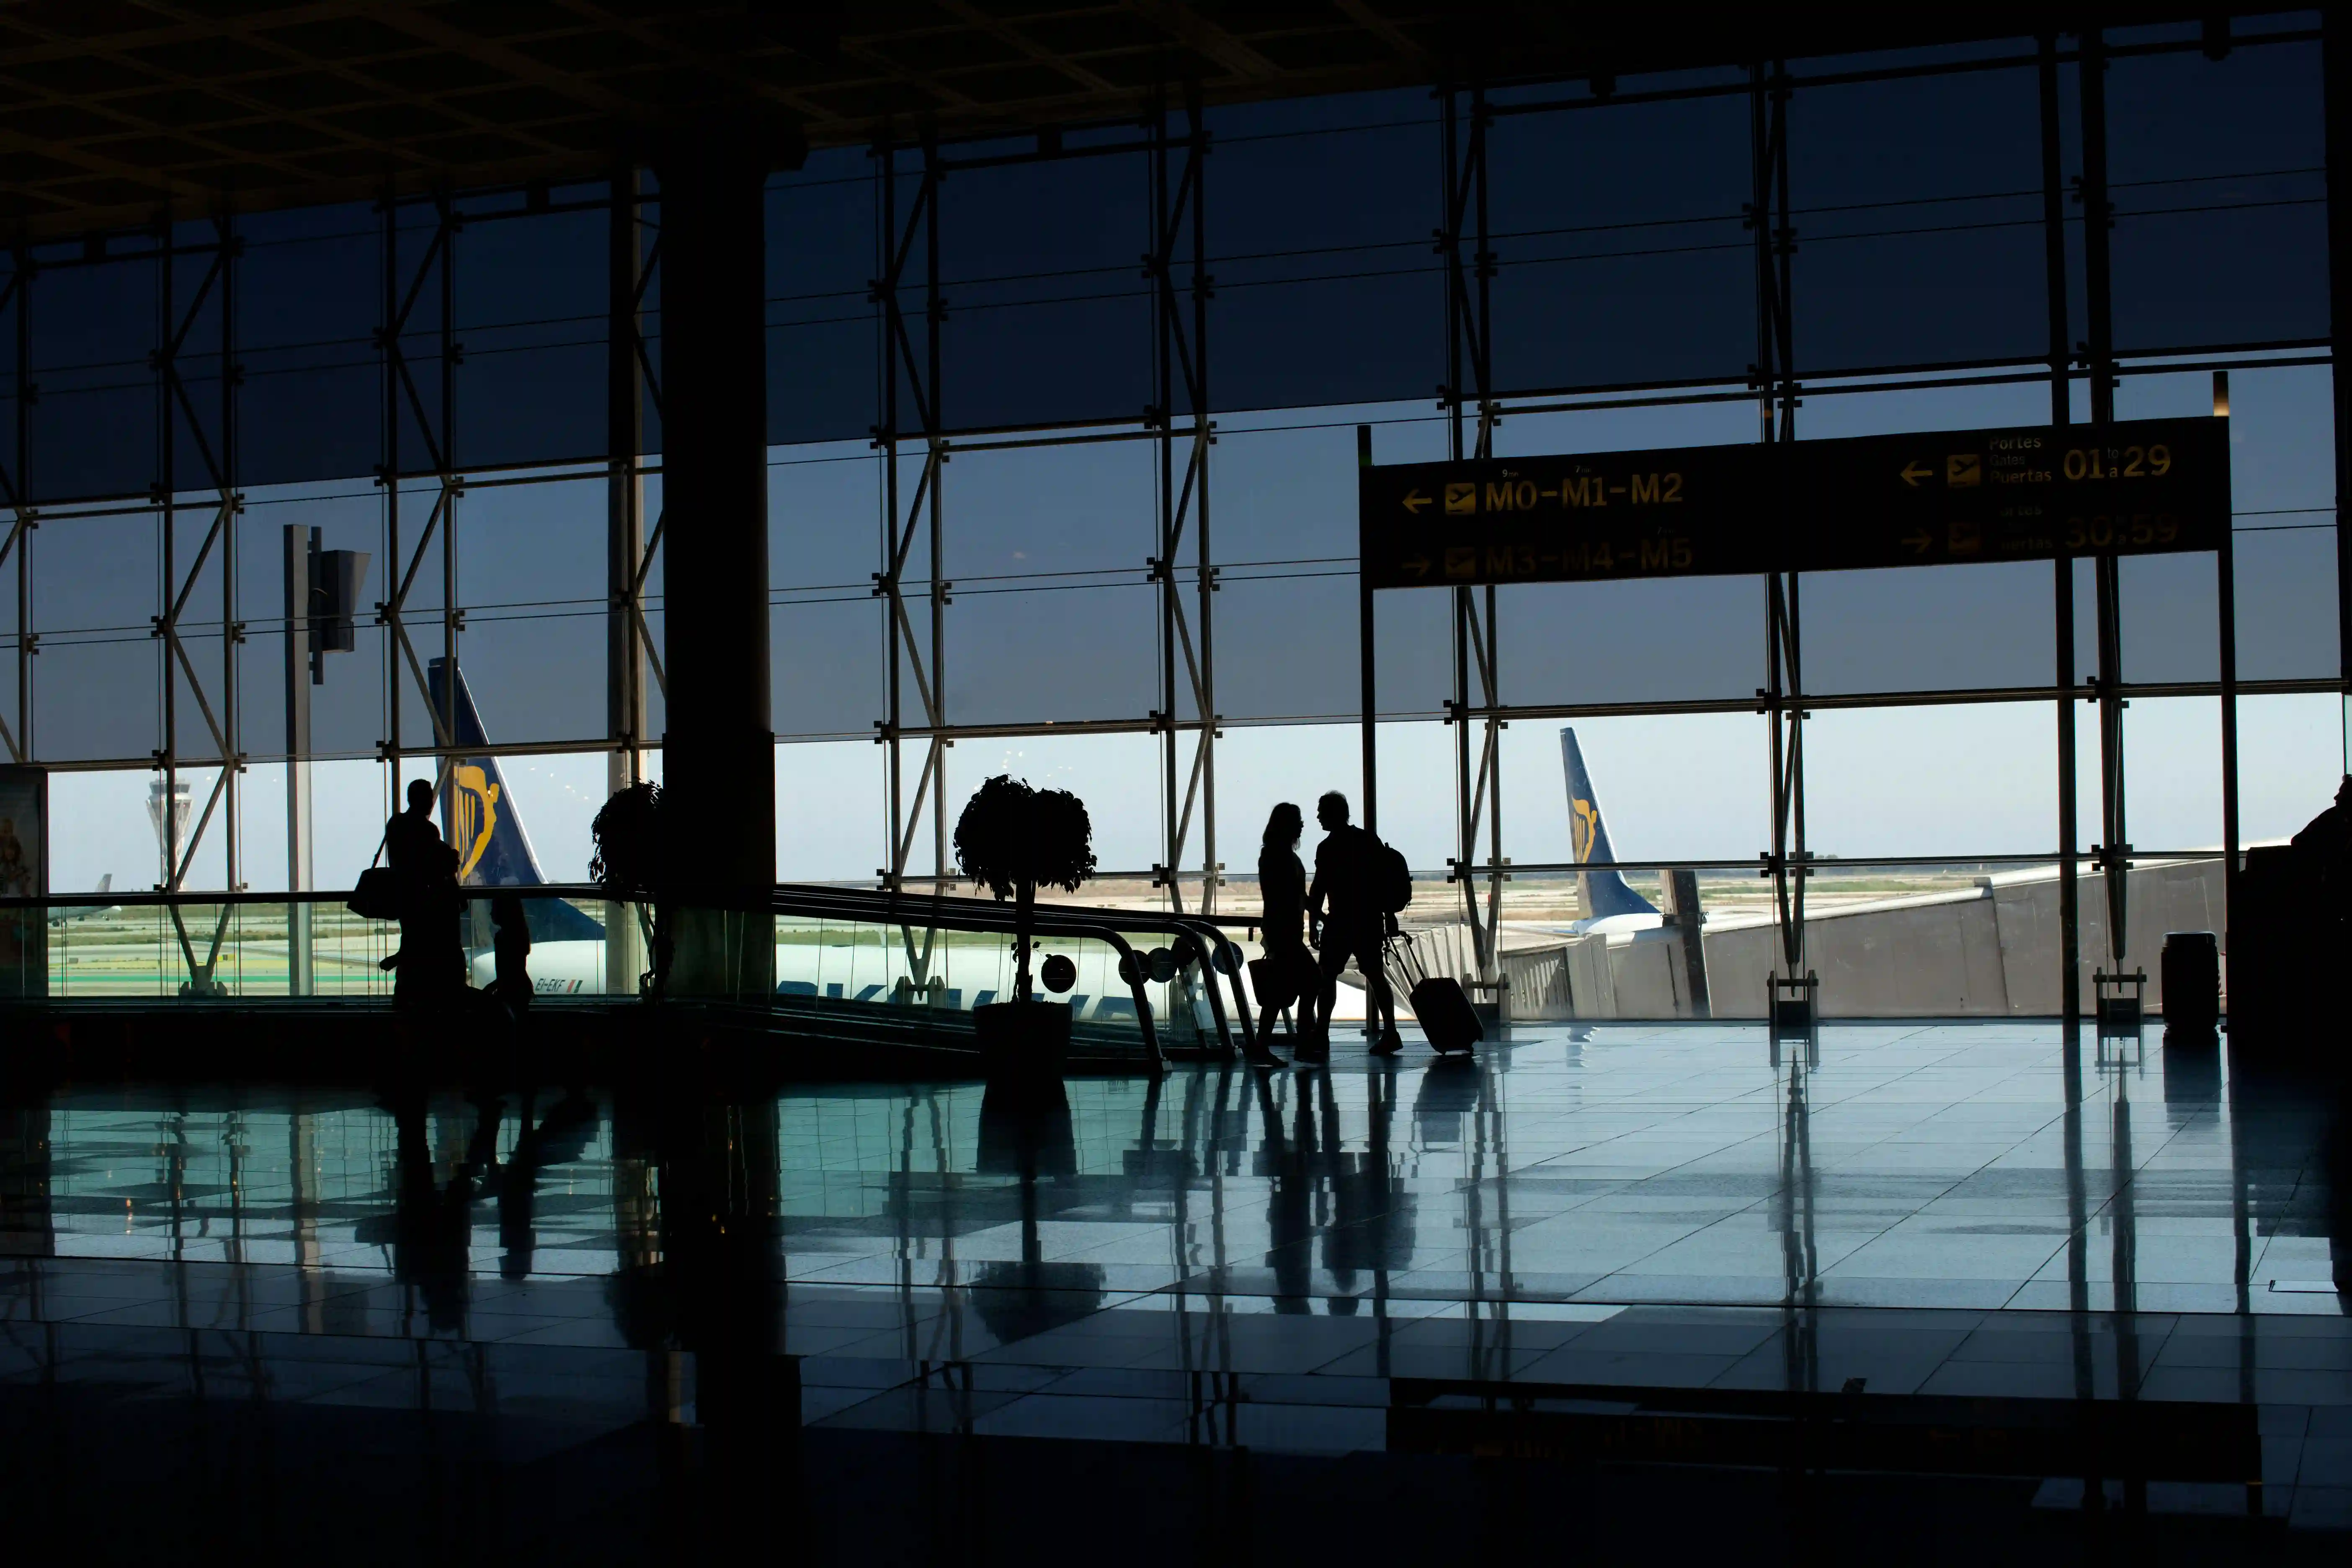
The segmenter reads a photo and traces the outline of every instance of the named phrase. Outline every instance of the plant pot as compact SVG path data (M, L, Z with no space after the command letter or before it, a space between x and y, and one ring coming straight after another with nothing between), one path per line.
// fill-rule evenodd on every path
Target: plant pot
M975 1027L984 1071L991 1081L1017 1082L1058 1081L1069 1047L1073 1010L1068 1003L1030 1000L994 1004L974 1009Z

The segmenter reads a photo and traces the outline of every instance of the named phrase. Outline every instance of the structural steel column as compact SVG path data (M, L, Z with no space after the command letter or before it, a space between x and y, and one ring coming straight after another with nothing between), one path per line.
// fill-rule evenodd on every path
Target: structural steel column
M2352 40L2339 47L2327 16L2322 14L2326 116L2326 154L2330 198L2327 205L2331 342L2335 325L2352 322L2352 191L2341 190L2334 174L2339 168L2352 170ZM2352 535L2347 535L2341 499L2346 475L2352 472L2352 389L2345 388L2341 358L2333 361L2335 468L2337 478L2336 557L2340 678L2343 690L2341 721L2343 772L2352 775Z
M2080 929L2076 769L2074 561L2062 551L2053 565L2054 684L2058 691L2056 712L2061 1013L2063 1023L2071 1032L2080 1017ZM2061 114L2056 35L2040 38L2040 85L2045 268L2053 425L2062 426L2071 424L2071 363Z
M1759 437L1767 444L1793 442L1798 388L1793 362L1792 259L1797 237L1790 218L1787 111L1790 89L1784 61L1751 68L1751 226L1755 236ZM1764 864L1772 879L1781 976L1791 982L1808 980L1804 890L1810 873L1803 799L1801 626L1798 573L1772 573L1767 579L1767 687L1759 693L1769 716L1772 842Z
M11 762L29 763L34 755L31 681L37 638L33 632L29 555L37 515L30 501L29 413L33 389L29 377L31 288L36 268L29 252L20 245L13 254L13 268L5 289L0 291L0 306L13 305L16 363L13 390L16 412L13 437L14 473L0 464L0 500L12 513L5 541L0 542L0 565L13 562L16 575L16 630L15 640L16 686L16 728L0 723L0 742L5 742Z
M1157 545L1150 567L1158 598L1160 709L1155 722L1162 742L1162 861L1154 870L1174 910L1183 912L1183 864L1196 811L1202 826L1202 912L1214 912L1220 869L1215 837L1213 630L1213 599L1217 577L1211 552L1208 478L1211 436L1207 372L1207 307L1210 289L1203 217L1206 137L1196 88L1184 89L1186 128L1181 142L1171 136L1165 98L1155 105L1150 124L1149 178L1152 195L1151 247L1146 264L1154 289L1153 400L1145 416L1155 439ZM1176 565L1191 530L1192 574L1198 636L1184 609L1184 584ZM1197 730L1189 766L1183 759L1187 695ZM1189 249L1189 286L1179 289L1176 268ZM1181 147L1181 163L1171 169L1171 154Z
M1360 636L1360 704L1362 826L1367 832L1378 833L1378 798L1377 706L1375 595L1360 558L1359 564ZM1373 467L1372 428L1369 424L1357 426L1359 469Z
M34 270L29 251L20 247L16 253L16 375L15 380L16 516L15 521L17 615L16 662L17 730L16 742L19 761L31 761L37 754L32 660L38 645L33 624L31 554L36 515L32 509L32 458L30 450L30 409L33 395L29 366L32 351L31 310L34 295Z
M944 891L950 873L947 847L944 753L949 745L944 695L944 612L952 584L943 577L943 476L948 456L939 401L945 301L940 290L939 189L944 174L936 143L927 138L920 145L921 175L911 202L900 212L897 147L887 142L876 148L879 271L873 292L880 310L877 375L880 402L874 442L883 459L883 572L876 574L876 595L885 600L884 656L887 717L877 722L877 739L884 746L887 858L877 877L887 889L903 889L916 834L928 802L933 802L934 892ZM928 646L919 637L905 592L907 573L919 528L926 524ZM906 680L910 676L921 710L918 731L926 737L923 761L909 798L905 779ZM919 239L921 247L923 343L917 347L903 299ZM901 448L919 435L923 462L911 498L902 494ZM919 954L907 931L910 971L919 980L928 975L929 935ZM915 433L903 428L901 393L916 421Z
M245 634L238 612L238 525L244 501L236 488L239 437L236 401L244 373L236 358L237 339L236 264L242 247L228 217L216 220L214 283L218 291L219 344L217 449L210 465L218 494L216 527L221 554L222 645L219 725L222 740L222 773L216 784L223 823L224 887L234 893L247 887L242 875L240 778L244 766L238 650Z
M647 271L638 207L638 174L627 166L613 175L608 230L608 599L607 624L608 795L641 780L647 721L641 592L646 574L642 455L644 389L639 314ZM632 992L643 965L635 917L617 902L606 907L606 992Z
M178 679L173 658L177 634L172 602L178 587L175 470L177 411L173 405L171 367L176 317L173 286L175 267L173 226L167 217L157 230L155 348L150 357L156 374L156 428L155 473L151 497L159 520L161 574L157 616L152 616L161 684L161 743L153 757L163 781L158 828L163 845L159 891L177 893L182 877L182 823L177 810L178 757Z
M2115 368L2109 264L2109 231L2112 220L2108 200L2104 79L2105 58L2101 34L2093 29L2082 35L2078 70L2084 167L2082 180L2085 257L2086 353L2094 441L2103 452L2114 417ZM2112 970L2119 975L2128 942L2127 906L2128 837L2121 686L2119 559L2108 552L2095 557L2102 792L2102 837L2097 853L2105 879L2107 949Z
M671 985L679 994L761 994L772 989L773 949L771 921L721 913L721 906L761 907L774 881L775 800L770 708L765 438L762 187L768 165L760 137L747 127L718 122L669 142L658 164L662 195L665 576L667 687L665 774L672 821L686 824L691 848L674 862L681 904Z
M2224 858L2223 908L2220 944L2226 963L2230 931L2237 908L2241 856L2237 646L2234 563L2234 510L2223 531L2216 562L2221 723L2220 727ZM2213 372L2213 414L2225 421L2230 416L2228 372Z
M403 412L400 354L401 305L397 196L388 184L381 203L382 227L381 278L383 291L378 344L383 372L382 450L379 480L384 490L384 556L388 579L386 597L379 605L378 619L386 628L383 655L384 711L381 754L389 768L385 778L387 816L403 807L401 654L404 634L401 623L400 437Z
M313 636L311 585L315 577L319 530L299 524L283 525L285 605L284 692L287 793L288 890L299 894L313 889L312 703ZM289 995L310 995L313 986L313 924L311 905L291 899L288 905Z
M1448 706L1455 748L1458 837L1449 879L1459 883L1479 975L1471 987L1500 1005L1503 981L1498 949L1500 889L1505 875L1501 846L1498 595L1492 584L1482 592L1461 586L1453 591L1453 697ZM1446 274L1447 379L1443 398L1449 414L1449 455L1455 460L1491 458L1497 411L1492 379L1491 285L1496 266L1488 226L1486 146L1491 117L1481 88L1468 89L1468 136L1461 136L1462 92L1449 88L1443 93L1444 226L1438 235ZM1478 841L1482 825L1487 835L1486 909L1481 913L1477 889ZM1475 773L1471 731L1474 706L1481 727ZM1475 427L1465 430L1465 405L1475 400ZM1476 671L1479 701L1472 703L1473 668ZM1465 238L1472 247L1467 268L1462 252Z

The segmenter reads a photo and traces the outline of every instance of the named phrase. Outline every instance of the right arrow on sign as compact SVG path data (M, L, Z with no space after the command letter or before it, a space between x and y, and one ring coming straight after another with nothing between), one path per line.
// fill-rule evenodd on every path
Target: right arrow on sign
M1433 563L1426 555L1417 555L1402 559L1400 563L1401 567L1412 573L1416 578L1426 577Z
M1917 488L1923 480L1933 476L1934 468L1913 459L1901 471L1900 476L1910 488Z
M1909 547L1915 554L1925 554L1933 543L1933 537L1926 529L1922 528L1918 531L1905 537L1902 542Z

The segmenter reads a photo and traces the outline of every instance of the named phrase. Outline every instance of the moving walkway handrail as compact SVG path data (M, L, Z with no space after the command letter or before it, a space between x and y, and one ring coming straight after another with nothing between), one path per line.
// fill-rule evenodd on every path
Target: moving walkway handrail
M1183 966L1200 963L1222 1054L1234 1055L1231 1024L1213 976L1229 944L1215 918L1163 911L1033 905L1029 929L1036 934L1082 937L1102 941L1118 953L1137 1005L1139 1023L1155 1068L1164 1062L1145 984L1149 970L1121 931L1141 930L1190 939L1193 952ZM764 912L1012 934L1017 930L1015 911L996 900L885 890L780 883L772 891ZM289 890L154 890L89 891L0 899L0 912L16 910L344 905L352 896L348 889ZM618 902L593 884L542 884L524 887L464 889L470 898L507 891L526 899L561 899L589 904ZM1254 1040L1254 1031L1236 963L1228 973L1245 1040ZM681 903L716 908L719 902L687 898Z
M956 929L1013 934L1020 928L1013 908L998 901L866 890L786 885L778 887L770 904L774 912L931 929ZM1027 927L1034 934L1085 937L1103 941L1120 954L1122 976L1129 982L1148 1038L1155 1036L1145 984L1150 975L1143 961L1121 933L1122 930L1145 929L1171 932L1202 946L1192 923L1156 910L1129 919L1130 911L1103 911L1048 906L1034 909ZM1230 1024L1211 974L1206 986L1222 1053L1229 1058L1234 1054ZM1203 946L1198 963L1210 963L1215 949ZM1155 1063L1160 1059L1155 1037L1150 1040Z
M812 913L836 909L878 923L923 924L954 930L958 920L991 920L990 930L1013 930L1011 907L1000 901L929 893L835 888L802 884L779 884L772 905L781 912ZM1034 904L1030 924L1037 934L1096 935L1108 921L1122 931L1154 931L1190 940L1199 963L1223 1054L1230 1059L1234 1052L1231 1022L1215 982L1220 955L1231 945L1218 922L1209 918L1171 912ZM1240 975L1239 963L1227 971L1245 1043L1255 1046L1255 1033ZM1130 952L1122 940L1117 946Z

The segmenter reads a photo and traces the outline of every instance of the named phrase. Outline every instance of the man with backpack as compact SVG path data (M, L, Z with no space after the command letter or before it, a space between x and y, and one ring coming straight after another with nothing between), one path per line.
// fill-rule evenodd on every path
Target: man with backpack
M1393 995L1384 973L1381 947L1395 913L1410 897L1410 873L1402 877L1402 898L1398 897L1400 857L1369 832L1350 824L1349 802L1336 790L1320 796L1317 817L1328 835L1316 850L1314 879L1307 901L1311 937L1319 951L1321 1024L1317 1039L1301 1045L1294 1059L1313 1063L1328 1061L1328 1031L1339 973L1352 957L1366 983L1369 1016L1380 1029L1370 1054L1386 1058L1402 1051Z

